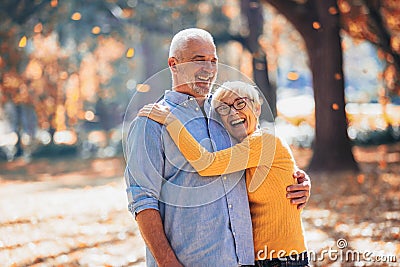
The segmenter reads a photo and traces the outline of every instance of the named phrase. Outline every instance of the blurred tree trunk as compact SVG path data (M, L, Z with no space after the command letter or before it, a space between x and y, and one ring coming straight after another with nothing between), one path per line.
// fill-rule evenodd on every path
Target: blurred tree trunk
M17 121L15 122L16 124L16 132L18 139L17 138L17 143L15 144L16 150L14 157L19 157L23 155L22 140L21 141L22 125L22 105L20 104L16 104L16 115Z
M311 70L313 75L313 82L315 105L316 129L316 134L313 148L314 152L313 157L309 166L309 171L331 171L358 170L358 166L353 156L350 142L347 133L347 122L345 113L344 82L342 63L342 51L339 32L339 20L337 4L335 0L310 0L300 4L296 2L288 0L268 0L268 2L286 17L300 33L304 39L309 57Z
M263 14L263 7L258 0L241 0L241 12L247 21L249 31L248 35L244 40L244 45L252 54L253 75L256 84L263 94L268 103L272 113L272 118L267 113L267 118L261 118L269 121L273 121L277 114L276 107L276 87L272 87L269 80L267 59L266 54L261 47L259 43L259 38L262 34L264 21Z

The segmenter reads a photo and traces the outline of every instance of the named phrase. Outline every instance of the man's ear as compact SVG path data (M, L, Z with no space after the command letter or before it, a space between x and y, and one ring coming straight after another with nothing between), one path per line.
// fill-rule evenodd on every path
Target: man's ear
M168 60L168 64L172 72L176 73L177 71L176 67L177 63L177 61L175 57L169 57Z

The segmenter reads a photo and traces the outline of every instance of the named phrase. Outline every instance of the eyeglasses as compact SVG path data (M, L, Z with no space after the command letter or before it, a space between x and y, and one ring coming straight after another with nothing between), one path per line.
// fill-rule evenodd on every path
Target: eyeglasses
M227 115L230 113L232 106L236 111L241 110L245 108L247 104L246 100L249 100L254 101L246 97L242 97L244 98L239 98L234 101L233 104L229 105L225 103L223 103L215 109L217 113L223 116Z

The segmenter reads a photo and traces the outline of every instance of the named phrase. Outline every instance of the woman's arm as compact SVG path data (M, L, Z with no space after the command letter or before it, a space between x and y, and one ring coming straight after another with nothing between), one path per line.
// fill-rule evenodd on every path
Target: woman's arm
M210 152L198 143L196 139L191 135L180 121L171 113L167 107L156 104L151 104L146 106L139 111L138 116L146 116L159 123L164 124L171 137L183 155L200 175L205 176L210 176L231 173L248 168L264 165L270 167L274 158L275 146L275 137L266 133L259 133L250 136L240 143L227 149L215 152Z
M227 149L215 152L210 152L198 143L179 120L175 119L174 121L168 124L166 128L176 145L184 156L200 175L205 176L222 175L220 174L232 173L241 170L262 165L271 166L274 157L275 137L266 133L249 136L242 142Z

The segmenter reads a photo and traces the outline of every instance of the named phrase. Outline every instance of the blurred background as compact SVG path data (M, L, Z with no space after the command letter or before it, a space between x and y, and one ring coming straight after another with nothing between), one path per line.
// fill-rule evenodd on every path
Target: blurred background
M275 118L277 132L291 144L298 165L312 173L313 185L312 199L303 214L310 249L318 251L335 246L337 238L346 238L350 249L369 250L381 255L394 256L400 261L400 43L400 3L395 0L343 0L333 1L303 0L260 1L250 0L161 1L155 0L69 0L1 0L0 8L0 262L7 266L142 266L144 262L144 246L133 218L128 212L123 179L124 162L121 143L124 114L130 100L136 93L147 94L153 90L145 81L166 67L170 39L179 30L190 27L204 28L214 36L220 62L235 68L254 80L268 101ZM396 266L395 263L341 262L325 259L313 264L317 266Z

